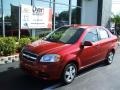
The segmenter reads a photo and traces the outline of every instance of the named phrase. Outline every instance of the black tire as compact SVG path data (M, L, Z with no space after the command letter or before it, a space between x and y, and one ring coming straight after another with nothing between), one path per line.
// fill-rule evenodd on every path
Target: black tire
M111 50L107 55L105 62L108 66L109 65L112 64L114 56L114 54Z
M77 69L76 65L74 63L70 63L66 65L63 72L62 77L62 82L65 84L70 84L74 79L76 77Z

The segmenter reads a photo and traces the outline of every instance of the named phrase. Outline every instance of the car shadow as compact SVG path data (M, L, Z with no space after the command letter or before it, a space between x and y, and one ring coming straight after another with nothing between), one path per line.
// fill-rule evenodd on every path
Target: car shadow
M92 70L102 67L106 66L105 62L103 61L98 63L94 65L93 65L81 70L78 72L78 76L86 73Z
M4 72L0 72L0 90L21 90L25 89L29 90L27 89L32 90L40 90L53 86L55 87L50 88L53 89L54 89L64 86L64 84L60 83L58 82L60 81L48 81L40 80L29 75L28 75L21 71L21 69L12 67L9 68L5 71ZM79 71L78 75L77 76L77 77L83 74L85 74L85 73L100 67L102 67L106 65L102 62L100 63L99 63L90 67ZM56 86L54 86L55 84ZM56 85L57 84L59 85Z
M40 80L31 76L26 74L23 72L18 68L15 68L11 67L6 70L8 71L0 72L0 90L24 90L22 89L31 90L42 90L42 89L50 86L55 84L57 84L55 83L59 81L48 81Z

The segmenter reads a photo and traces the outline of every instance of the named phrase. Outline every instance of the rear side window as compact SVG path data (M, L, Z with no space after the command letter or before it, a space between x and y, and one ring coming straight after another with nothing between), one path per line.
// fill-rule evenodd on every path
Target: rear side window
M100 39L105 39L109 38L108 32L104 29L100 28L101 29L98 29Z
M98 38L98 34L96 29L94 29L92 30L86 34L84 41L88 41L95 42L99 40Z

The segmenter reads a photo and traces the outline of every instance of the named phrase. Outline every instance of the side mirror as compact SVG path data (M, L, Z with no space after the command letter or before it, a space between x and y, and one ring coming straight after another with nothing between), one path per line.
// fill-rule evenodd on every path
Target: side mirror
M94 44L92 42L88 41L84 41L82 45L85 46L92 46Z

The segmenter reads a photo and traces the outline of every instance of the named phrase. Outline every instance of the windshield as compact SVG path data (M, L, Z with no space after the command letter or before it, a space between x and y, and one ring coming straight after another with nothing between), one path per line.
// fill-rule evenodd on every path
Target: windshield
M79 28L78 30L78 28L70 27L62 27L58 29L49 35L48 36L46 39L46 41L55 42L60 42L68 44L72 44L76 42L82 34L84 30L83 28Z

